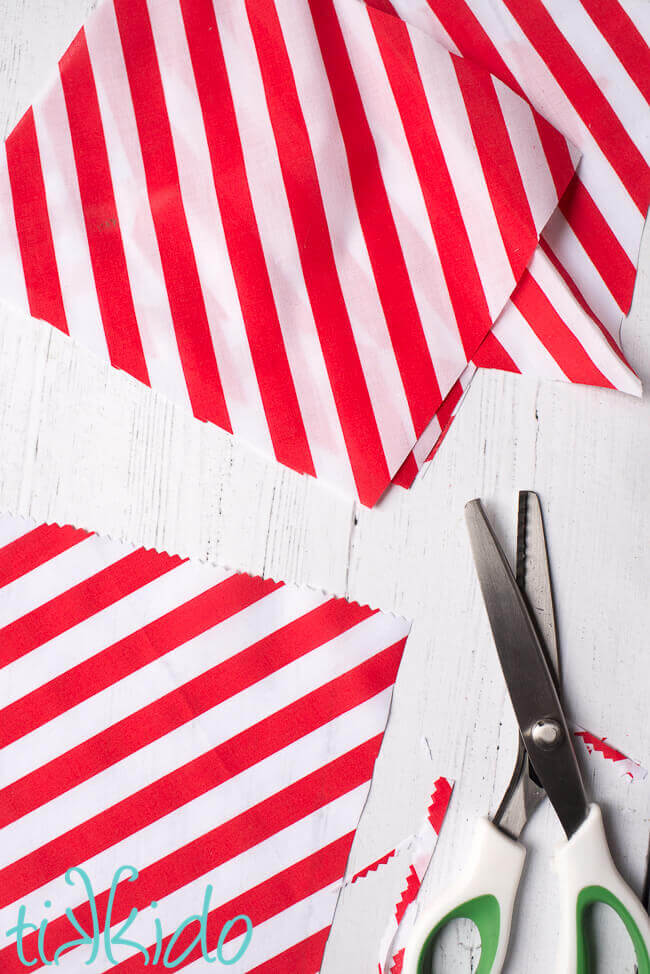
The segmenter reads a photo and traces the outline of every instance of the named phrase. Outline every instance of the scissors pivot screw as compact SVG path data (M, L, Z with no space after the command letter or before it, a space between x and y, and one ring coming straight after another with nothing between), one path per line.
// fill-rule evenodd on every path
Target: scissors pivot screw
M531 737L535 745L541 749L546 750L552 750L559 744L562 739L563 733L561 725L553 719L539 719L533 726L531 730Z

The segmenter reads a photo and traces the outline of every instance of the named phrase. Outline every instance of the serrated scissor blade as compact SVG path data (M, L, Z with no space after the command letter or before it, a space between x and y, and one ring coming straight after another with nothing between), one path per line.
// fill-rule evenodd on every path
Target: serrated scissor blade
M534 491L519 491L517 543L516 572L517 583L524 594L535 623L552 672L559 689L561 673L550 571L542 513L539 498Z
M571 738L552 675L531 614L521 591L479 500L473 500L466 505L465 512L478 578L504 676L524 742L534 768L568 836L572 835L584 821L588 812L588 803ZM553 723L560 729L559 741L550 747L536 737L533 730L540 722Z

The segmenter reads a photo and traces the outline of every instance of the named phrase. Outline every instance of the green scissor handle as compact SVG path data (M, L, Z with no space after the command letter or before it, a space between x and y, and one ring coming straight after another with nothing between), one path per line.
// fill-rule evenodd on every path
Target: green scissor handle
M638 974L650 974L650 920L646 911L636 896L621 877L613 862L605 834L600 808L592 803L587 819L557 855L556 862L564 897L564 914L567 918L560 953L560 974L588 974L590 966L584 929L584 920L587 909L595 903L602 903L612 908L622 920L635 950Z
M481 956L475 974L500 974L506 957L515 900L525 857L524 847L507 836L487 820L479 820L474 842L472 866L467 879L439 903L425 909L417 921L405 952L403 974L432 974L433 950L437 936L448 923L457 918L467 918L477 925L481 942ZM622 920L635 950L638 974L650 974L650 920L639 900L619 875L610 854L599 807L591 804L587 819L557 854L556 863L561 882L565 922L557 974L589 974L590 966L584 931L584 917L588 907L597 902L611 906Z
M418 918L405 952L403 974L431 974L433 950L437 936L448 923L459 917L473 921L478 929L481 942L481 957L475 974L500 974L506 956L515 901L526 854L524 846L512 839L486 819L479 819L476 827L470 870L455 889L438 902L426 908Z

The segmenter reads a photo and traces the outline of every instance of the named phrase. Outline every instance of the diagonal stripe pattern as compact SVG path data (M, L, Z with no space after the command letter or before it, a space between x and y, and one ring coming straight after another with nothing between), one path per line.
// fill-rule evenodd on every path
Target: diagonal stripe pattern
M0 161L0 221L3 227L0 292L139 379L299 471L322 477L373 505L432 422L507 304L573 174L579 152L512 88L511 74L463 57L390 11L347 0L103 0L63 56L55 82L10 134ZM626 155L616 172L631 170Z
M233 958L243 942L242 921L228 932L227 922L243 914L254 924L252 942L233 971L279 971L287 957L298 974L317 973L356 829L368 792L410 623L404 620L326 595L117 544L80 531L3 516L0 529L0 654L2 658L0 796L0 966L3 971L24 971L15 936L8 935L24 905L27 924L48 920L40 934L27 925L21 944L24 957L38 970L63 946L93 928L93 909L116 941L96 956L89 970L139 970L161 950L182 967L205 963L199 945L184 954L194 935L173 939L180 922L202 910L208 885L212 891L204 925L205 951ZM58 954L59 969L84 970L93 947L80 944ZM92 881L94 901L67 871L80 866ZM135 882L125 874L112 895L114 871L128 864L139 871ZM116 942L134 907L139 913L129 929L128 946Z

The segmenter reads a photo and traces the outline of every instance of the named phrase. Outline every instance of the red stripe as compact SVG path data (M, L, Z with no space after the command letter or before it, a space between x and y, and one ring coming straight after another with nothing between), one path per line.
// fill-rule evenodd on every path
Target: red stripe
M290 971L294 974L319 974L325 948L329 936L330 928L329 926L273 958L253 968L248 974L285 974Z
M30 310L33 316L47 321L67 335L68 331L50 223L33 111L30 107L7 139L5 144L16 228Z
M64 873L70 864L85 861L209 791L394 684L404 645L402 641L250 727L233 737L92 817L74 829L46 843L0 871L0 904L5 905L26 892ZM37 792L44 775L38 770L3 791L3 807L6 801L9 811L3 813L3 825L43 804L43 796ZM67 773L63 788L51 785L49 791L59 792L76 784L74 771ZM22 808L8 793L13 790L22 801ZM76 758L76 748L67 753L71 762Z
M410 147L436 242L450 298L466 354L469 358L492 325L491 319L467 232L444 155L435 128L406 25L398 19L371 11L371 20Z
M563 135L555 128L531 106L540 140L559 201L571 181L575 176L576 164L571 157L567 141Z
M648 51L648 45L625 10L617 0L581 0L582 4L597 27L647 101L650 102L650 59Z
M392 479L392 483L396 485L401 486L407 489L411 487L419 471L418 465L412 450L402 465Z
M373 7L383 13L395 16L399 16L391 0L365 0L369 7Z
M560 209L602 278L623 313L628 313L631 304L636 273L634 265L619 242L611 228L602 215L588 191L579 180L574 179L560 202Z
M449 424L455 413L456 408L463 394L463 389L459 381L452 388L438 411L437 415L444 433L445 427Z
M181 558L143 549L139 549L130 554L0 629L0 667L5 666L28 653L134 591L166 573L182 563Z
M337 16L332 0L308 0L345 147L355 199L376 284L417 436L424 430L440 400L437 381L416 305L406 264L399 240L380 166L379 158ZM395 18L375 13L374 18L385 16L386 21L399 24Z
M0 713L0 747L6 746L153 661L247 607L279 587L279 583L241 575L234 575L103 650L6 707ZM142 741L136 744L132 717L114 726L111 733L98 735L82 746L82 752L101 743L106 759L115 750L108 745L113 736L123 748L128 740L129 752L143 745ZM48 772L42 771L44 793L51 794L52 780L48 780ZM149 725L149 741L160 735L154 732L156 725Z
M526 272L511 299L535 333L570 381L609 388L613 388L612 384L597 368L587 354L581 344L560 316L530 273Z
M492 78L483 70L464 59L453 56L453 61L494 212L514 276L518 281L527 266L537 244L537 232L517 161L513 149Z
M115 0L114 4L140 141L150 204L182 366L194 414L200 419L211 421L232 432L211 338L206 310L180 189L179 177L172 136L149 16L145 0Z
M88 243L98 301L111 363L148 385L149 379L132 298L99 106L85 33L82 27L60 62L60 73L70 129Z
M642 155L631 139L600 88L589 73L575 51L561 32L540 0L504 0L505 4L528 38L531 44L540 55L623 183L641 213L645 216L650 198L650 171Z
M181 7L204 123L216 192L232 269L269 431L278 460L301 472L315 473L311 454L281 330L250 192L232 96L212 0L181 0Z
M427 458L427 462L431 461L441 446L451 426L459 402L463 394L463 388L459 381L455 383L438 411L437 416L441 425L441 432L432 449Z
M597 326L609 344L612 349L627 368L630 368L621 350L607 329L594 313L587 303L582 293L578 288L575 282L566 269L552 250L544 238L540 238L540 247L549 259L568 287L582 308L587 313Z
M520 373L520 370L503 346L498 340L493 332L489 332L485 339L473 357L474 364L478 367L489 368L516 373ZM462 393L459 392L456 399L456 404Z
M451 427L451 419L444 429L442 429L440 434L438 438L434 444L429 454L426 459L426 462L430 462L434 457L440 448L445 439L448 432Z
M526 95L481 24L464 0L428 0L429 4L459 51L470 61L480 65L527 101ZM566 140L556 129L531 106L540 139L559 199L574 174L574 166L570 156Z
M334 800L370 780L382 738L380 734L262 801L141 870L137 883L131 888L129 902L124 898L116 902L112 917L115 922L124 919L132 907L146 908L153 899L159 900L279 832ZM27 892L63 874L70 864L87 861L96 846L78 841L80 829L76 829L67 845L72 858L66 857L61 841L45 846L0 872L8 880L2 884L0 896L3 907L13 903ZM80 923L85 926L90 914L89 904L84 903L74 911ZM99 913L103 915L108 897L108 890L96 896ZM231 754L232 761L238 766L237 754ZM103 835L102 848L110 846ZM60 918L49 926L54 927L64 919ZM85 823L80 830L87 831L89 823Z
M384 490L390 478L377 425L339 279L311 146L279 20L272 0L248 0L246 6L258 57L299 253L305 282L359 497L363 504L373 505Z
M50 525L43 524L0 548L0 588L7 585L89 537L88 532L68 526Z
M350 882L352 885L361 879L368 877L371 873L377 871L381 865L385 865L394 857L398 854L398 850L395 847L387 852L382 856L371 863L354 874Z
M428 818L436 834L439 835L448 809L452 794L453 786L445 777L439 777L434 784L434 788L431 798L431 803L428 810Z

